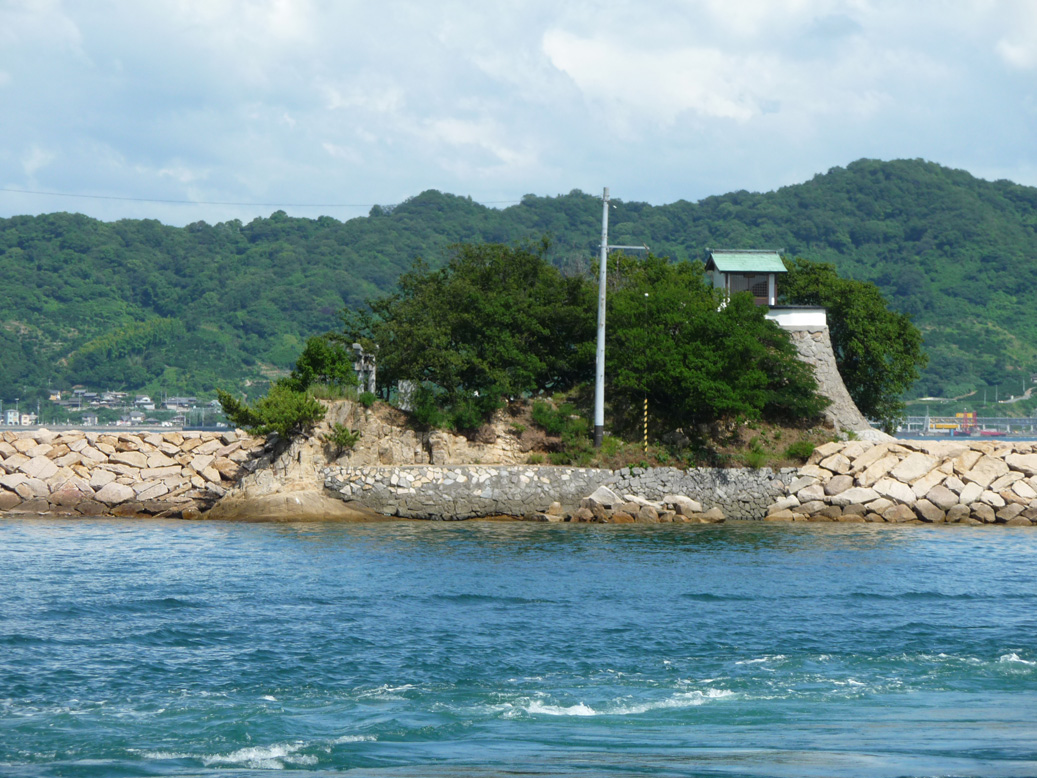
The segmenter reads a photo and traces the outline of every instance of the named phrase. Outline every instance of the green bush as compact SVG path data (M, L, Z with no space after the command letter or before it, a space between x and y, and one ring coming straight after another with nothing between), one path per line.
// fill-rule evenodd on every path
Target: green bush
M552 453L550 457L552 464L560 465L571 464L587 464L594 454L589 434L590 426L588 420L577 413L577 409L571 403L563 403L556 409L546 402L539 400L534 402L530 412L534 423L550 435L560 437L562 442L562 451Z
M802 440L791 444L785 449L784 454L785 458L789 459L806 461L814 451L814 445L808 441Z
M456 431L468 431L478 429L501 405L500 400L494 395L481 396L473 394L461 395L446 409L450 420L450 426Z
M447 425L447 416L440 407L436 393L432 388L426 385L422 385L415 390L412 397L412 414L414 419L420 426L431 429L441 428Z
M362 436L362 434L359 430L351 429L341 423L337 423L332 426L331 431L323 436L323 440L330 445L334 446L338 452L352 449Z
M743 462L748 468L758 469L766 465L769 456L759 438L754 438L749 447L742 455Z
M377 400L377 396L373 393L368 391L364 391L358 397L358 401L363 407L368 408L372 407Z
M217 389L217 395L226 416L233 424L248 430L250 434L261 435L276 433L283 439L288 439L310 428L324 417L327 408L307 393L295 391L282 384L274 383L266 396L250 406L238 400L228 393Z
M357 377L353 367L353 356L343 343L326 335L309 337L303 351L299 356L291 373L283 382L291 389L301 392L316 384L323 384L343 390L357 385Z

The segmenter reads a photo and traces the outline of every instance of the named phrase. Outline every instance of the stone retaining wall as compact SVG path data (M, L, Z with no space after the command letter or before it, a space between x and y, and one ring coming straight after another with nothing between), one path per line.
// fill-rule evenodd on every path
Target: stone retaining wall
M854 403L839 372L831 342L829 329L825 327L811 327L785 327L797 349L800 360L810 365L818 384L818 391L831 400L831 405L825 410L825 416L837 430L848 430L857 432L870 429L870 424Z
M1037 443L993 440L844 442L821 445L802 468L781 470L656 468L615 470L523 465L466 465L352 466L326 463L305 445L290 447L275 458L262 442L237 432L213 433L55 432L41 429L0 433L0 513L197 517L220 500L230 487L253 480L273 496L303 489L339 498L328 503L362 507L380 515L429 519L461 519L494 515L577 521L711 521L729 519L782 521L907 522L1030 525L1037 523Z
M195 517L215 503L263 451L263 441L247 438L239 432L167 432L159 433L58 431L34 430L0 432L0 513Z
M787 494L768 508L768 521L857 521L900 523L907 522L1030 525L1037 521L1037 443L982 440L952 441L897 441L877 443L858 441L820 445L789 486Z
M568 467L505 465L434 466L419 465L388 467L355 467L331 466L324 468L324 486L346 500L386 515L428 519L461 519L492 515L529 516L540 514L572 518L583 501L604 485L618 496L633 495L643 501L658 503L657 510L661 512L674 504L665 498L679 495L701 504L700 512L718 509L723 517L734 519L761 519L774 501L782 496L796 475L796 470L709 469L683 470L669 468L609 470ZM547 514L553 503L555 513Z

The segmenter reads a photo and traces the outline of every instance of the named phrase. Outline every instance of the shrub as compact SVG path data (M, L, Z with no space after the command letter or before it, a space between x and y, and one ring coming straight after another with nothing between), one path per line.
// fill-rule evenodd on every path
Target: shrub
M284 381L289 388L299 392L304 391L314 384L324 384L336 388L340 391L357 386L357 379L353 366L353 356L344 344L326 335L321 335L309 338L303 351L296 360L296 364L290 375Z
M362 436L362 434L359 430L351 429L340 423L336 423L332 427L331 431L323 436L323 440L334 447L339 452L352 449Z
M533 422L542 428L548 434L557 436L561 435L564 428L565 418L561 411L561 409L557 410L547 403L541 400L537 400L533 404L531 411L531 415Z
M791 444L785 449L784 454L785 458L789 459L806 461L814 451L814 445L808 441L802 440Z
M768 454L763 448L762 444L759 438L754 438L749 448L742 456L743 461L748 468L759 469L765 465L768 459Z
M431 429L440 428L447 425L447 416L439 406L435 391L427 386L423 385L414 391L412 398L412 413L415 420L421 426Z
M250 434L261 435L276 433L282 438L288 439L312 426L324 417L327 408L307 393L295 391L282 384L274 383L267 396L257 401L254 406L249 406L221 390L217 390L217 395L226 416L234 425L247 429Z
M589 434L590 426L586 418L577 414L574 406L569 403L563 403L556 409L544 401L535 401L532 407L531 415L533 422L544 430L547 434L560 437L562 442L562 451L553 453L551 457L552 464L585 464L593 458L594 454Z
M359 394L358 401L364 408L369 408L373 406L377 399L377 397L373 392L366 391Z

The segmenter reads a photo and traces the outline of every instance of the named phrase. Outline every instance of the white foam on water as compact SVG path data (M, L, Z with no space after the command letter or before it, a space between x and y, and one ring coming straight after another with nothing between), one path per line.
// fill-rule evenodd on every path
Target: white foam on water
M734 693L728 690L714 689L710 688L705 691L682 692L664 700L652 701L625 706L619 706L605 710L604 715L634 715L662 709L677 709L700 706L710 701L734 696Z
M1031 666L1037 665L1037 661L1033 661L1022 659L1016 652L1011 652L1000 657L998 661L1003 664L1008 663L1016 663Z
M914 661L919 660L927 662L960 662L972 665L979 665L984 664L984 661L975 657L950 655L945 653L940 653L935 655L929 654L920 654L915 656L903 654L895 658L907 661Z
M357 696L362 699L366 699L371 698L385 700L393 700L402 699L398 695L403 692L417 688L411 684L396 685L384 684L382 686L360 692Z
M331 741L333 745L357 742L368 742L378 740L374 735L343 735Z
M519 707L526 712L533 715L572 716L594 716L599 715L597 711L583 703L579 703L571 706L563 706L546 704L540 701L535 700Z
M317 757L298 753L307 744L297 741L296 743L249 747L226 754L202 755L201 760L206 766L221 765L243 766L253 769L283 769L289 765L309 766L317 763Z
M138 751L134 749L129 749L130 753L138 753L143 757L148 759L163 760L190 759L195 758L194 755L176 752L158 751Z
M198 760L207 766L223 765L256 769L282 770L289 767L312 766L318 763L318 758L310 754L298 753L309 745L301 740L290 743L248 747L236 750L226 754L214 754L202 755L171 751L144 751L136 752L145 758L159 760L176 760L187 759ZM355 742L376 740L375 736L357 735L345 735L330 741L334 745ZM326 747L325 752L331 749Z
M709 688L703 691L697 690L686 692L679 692L665 699L640 702L617 702L593 707L582 702L571 705L558 705L539 699L518 700L513 703L507 703L491 708L496 712L503 713L505 718L512 718L523 714L568 717L620 716L641 714L655 710L697 707L711 701L734 696L734 692L722 689Z
M274 696L268 695L264 695L259 698L265 701L277 701L277 700Z
M746 665L761 664L773 661L779 661L784 660L788 657L778 654L780 655L765 656L760 658L747 660L739 660L734 663L737 665Z

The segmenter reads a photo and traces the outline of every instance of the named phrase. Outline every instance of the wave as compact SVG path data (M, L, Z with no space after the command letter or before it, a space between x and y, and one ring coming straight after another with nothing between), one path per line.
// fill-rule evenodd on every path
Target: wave
M553 704L542 699L523 699L493 707L508 718L523 714L533 716L581 717L640 715L654 710L692 708L714 701L732 697L736 694L730 690L710 688L704 691L696 690L688 692L680 692L664 699L635 702L616 702L592 706L582 702L571 705Z
M301 753L307 749L312 750L316 748L326 753L330 752L332 746L353 743L374 741L377 737L369 735L344 735L322 744L315 744L299 741L261 746L249 746L224 754L217 753L201 755L182 752L162 751L147 751L139 752L144 758L164 761L173 760L197 760L207 767L218 766L240 767L257 770L264 769L282 770L287 768L308 767L318 764L319 758L311 753Z
M357 695L357 699L398 700L405 699L400 693L413 690L418 687L412 684L393 685L389 684L384 684L376 688L360 691Z
M1015 652L1010 652L1010 653L1003 655L999 658L998 662L1002 664L1020 664L1028 666L1037 666L1037 661L1026 660L1022 658Z
M1005 599L1000 593L988 595L965 592L948 593L937 591L908 591L892 593L886 592L856 591L843 594L844 599L857 600L900 601L943 601L1000 600Z
M465 604L523 605L537 605L552 604L552 600L537 598L528 598L517 596L500 596L480 594L460 593L462 594L433 594L426 596L429 601Z
M739 660L734 663L736 665L747 665L762 664L774 661L783 661L787 659L786 655L779 654L777 655L771 655L753 659L743 660Z

